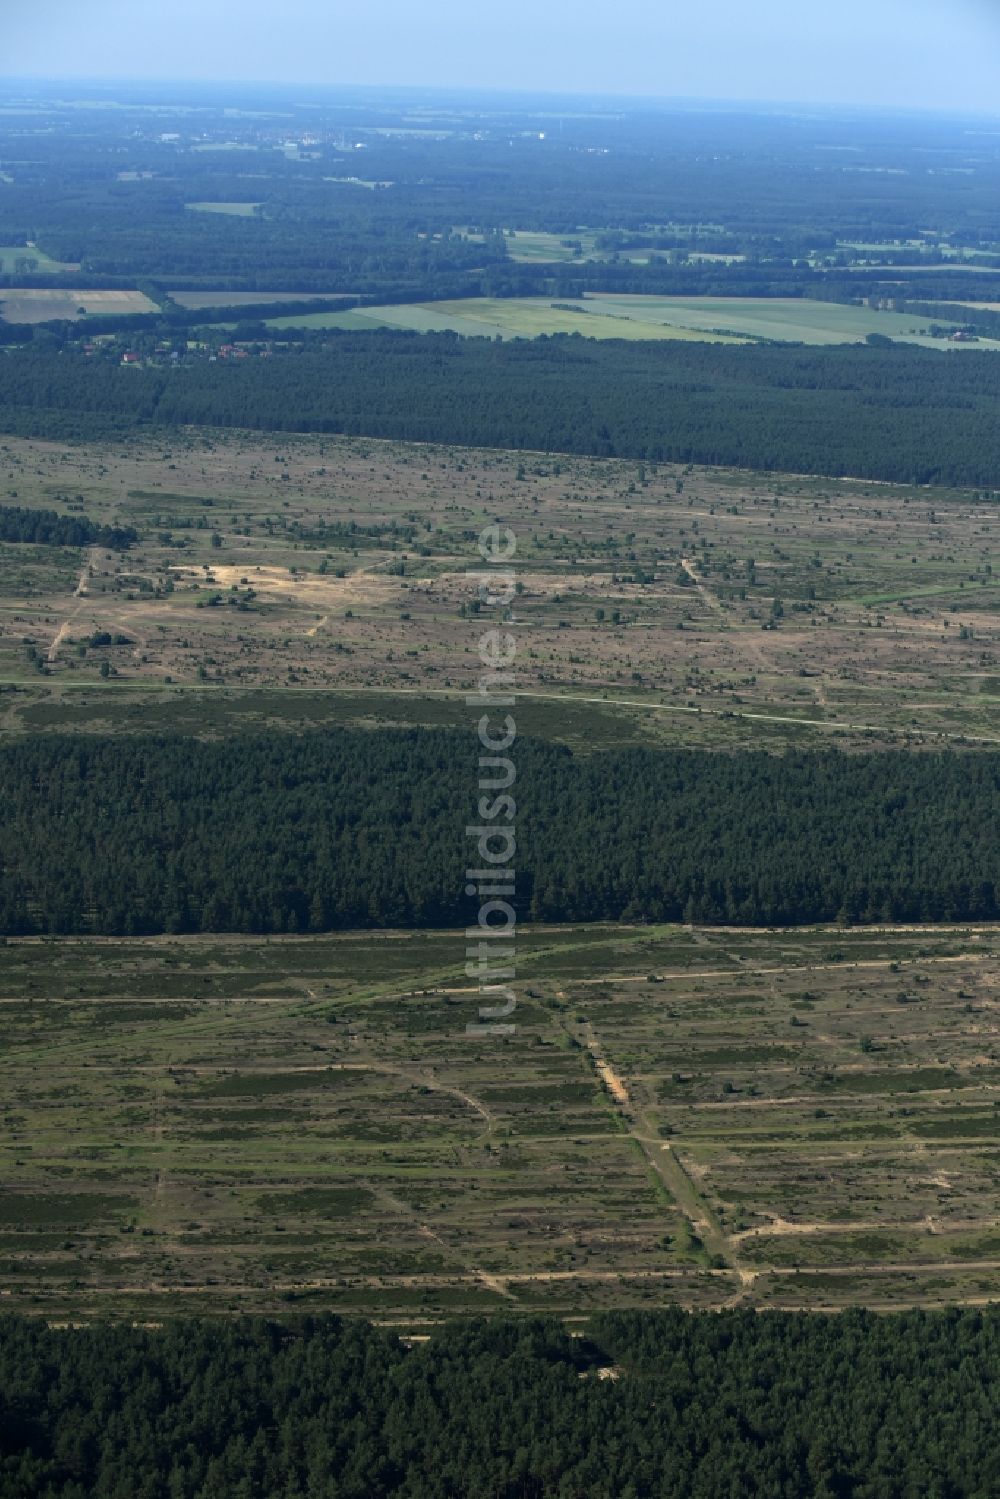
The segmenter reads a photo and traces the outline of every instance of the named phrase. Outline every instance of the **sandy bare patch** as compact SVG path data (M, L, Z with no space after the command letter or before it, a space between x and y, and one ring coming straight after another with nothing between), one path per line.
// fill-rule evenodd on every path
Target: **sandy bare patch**
M247 566L216 564L206 573L203 568L179 566L168 569L176 582L199 583L224 589L250 586L261 596L306 605L318 611L328 611L331 607L381 603L395 587L395 581L367 571L358 571L344 578L316 573L291 573L288 569L271 565Z

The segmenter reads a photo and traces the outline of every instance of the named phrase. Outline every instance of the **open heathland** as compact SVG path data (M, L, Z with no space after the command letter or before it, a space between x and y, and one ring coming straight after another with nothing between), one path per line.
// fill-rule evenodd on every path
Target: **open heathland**
M0 995L7 1078L0 1255L7 1306L58 1318L162 1318L176 1313L337 1309L418 1320L460 1309L584 1314L608 1305L817 1307L979 1304L998 1296L1000 1181L997 1148L999 958L996 927L762 931L624 925L525 929L519 938L517 1031L511 1035L470 1034L481 1001L464 974L465 940L460 932L331 937L11 940L0 949Z
M0 502L138 531L131 549L0 543L0 719L5 728L181 729L202 734L254 724L470 724L464 696L477 674L476 538L496 519L516 531L518 592L513 607L521 731L588 747L618 743L754 747L905 744L994 746L1000 743L1000 592L996 581L996 492L918 488L707 469L333 438L186 431L158 440L76 445L0 438Z

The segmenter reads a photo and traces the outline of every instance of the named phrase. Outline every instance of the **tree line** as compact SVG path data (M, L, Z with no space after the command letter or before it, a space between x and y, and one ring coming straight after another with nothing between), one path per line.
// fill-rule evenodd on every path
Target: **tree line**
M475 821L475 737L471 731L333 729L296 736L277 733L202 743L182 737L30 737L0 746L0 933L321 932L354 928L465 926L471 914L463 877L472 846L464 830ZM1000 756L889 752L852 756L826 752L728 757L703 751L630 749L575 757L562 747L525 739L517 755L517 910L521 919L544 921L685 921L780 925L815 922L996 920L1000 912Z
M114 550L125 550L137 542L138 534L134 528L114 525L103 527L84 515L62 514L49 510L0 505L0 541L4 542L71 547L99 546Z
M989 1499L1000 1490L997 1395L1000 1378L1000 1318L993 1309L888 1315L662 1311L594 1315L584 1337L571 1337L556 1319L458 1320L433 1328L427 1341L407 1347L389 1330L325 1315L276 1322L177 1320L153 1330L126 1323L66 1327L10 1316L0 1319L0 1499L445 1499L868 1499Z
M202 425L274 431L328 432L398 439L840 475L905 482L1000 487L1000 360L988 352L953 354L918 348L730 346L682 341L644 342L595 341L576 335L502 342L443 334L380 331L330 333L266 361L184 363L181 368L125 368L65 351L28 348L0 357L0 429L27 436L99 438L140 425Z

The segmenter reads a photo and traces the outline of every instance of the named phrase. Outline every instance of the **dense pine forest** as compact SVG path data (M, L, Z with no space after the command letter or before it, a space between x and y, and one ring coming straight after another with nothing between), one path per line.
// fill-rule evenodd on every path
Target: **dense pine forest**
M269 430L343 433L400 439L822 473L908 482L1000 486L1000 359L974 352L950 354L916 348L729 346L682 342L600 343L572 335L504 343L439 334L364 332L329 336L322 347L230 366L206 362L175 370L127 368L33 348L0 359L0 428L9 432L67 438L107 435L149 425L199 424Z
M556 1322L455 1322L409 1349L388 1331L327 1316L287 1324L176 1322L156 1332L123 1325L59 1330L15 1317L0 1321L0 1499L443 1499L866 1499L992 1499L1000 1489L997 1402L1000 1373L1000 1318L993 1312L906 1313L882 1318L859 1312L832 1318L740 1311L712 1315L665 1312L595 1316L584 1338L573 1338Z
M200 744L179 738L33 738L0 746L0 932L122 934L197 931L271 932L465 924L469 915L462 874L475 849L464 829L476 821L476 739L452 730L334 730L297 736L274 733ZM614 919L787 924L818 921L989 920L1000 917L1000 755L804 753L778 757L632 749L579 757L542 742L523 741L517 751L518 904L522 919L577 921Z

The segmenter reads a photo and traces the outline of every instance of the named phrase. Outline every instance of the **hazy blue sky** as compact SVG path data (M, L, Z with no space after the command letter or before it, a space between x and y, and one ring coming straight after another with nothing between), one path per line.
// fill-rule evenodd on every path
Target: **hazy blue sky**
M119 0L0 0L0 75L181 78L476 87L970 108L1000 113L1000 0L664 0L503 0L488 5L467 0Z

